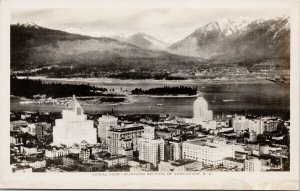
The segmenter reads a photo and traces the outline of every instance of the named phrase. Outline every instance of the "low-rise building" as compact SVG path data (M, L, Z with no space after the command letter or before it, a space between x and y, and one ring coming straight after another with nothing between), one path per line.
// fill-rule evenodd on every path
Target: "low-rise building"
M78 166L79 162L79 156L75 154L70 154L66 156L63 156L62 161L64 166L72 167L73 168Z
M196 140L192 140L184 142L183 143L183 159L189 159L196 160L202 162L206 165L218 166L219 165L223 163L223 158L228 157L233 157L234 155L234 145L232 144L226 144L226 140L222 139L222 140L215 139L211 140L195 139Z
M230 169L235 168L239 170L244 170L244 161L246 160L240 159L239 159L231 157L227 157L223 159L223 166L226 168Z
M17 134L14 132L13 131L10 135L10 143L14 145L23 143L23 137L21 135Z
M247 139L249 143L250 142L256 142L257 140L257 133L253 131L249 132L249 138Z
M46 149L45 152L45 157L52 159L57 158L59 158L69 154L69 152L67 148L65 147L56 147L56 146L49 149Z
M244 116L236 116L236 117L232 119L232 126L235 132L249 130L249 121L251 121Z
M130 164L131 168L130 166L130 172L137 172L148 171L152 171L153 169L153 164L150 163L145 161L139 161L138 163L140 164L132 166L132 164L137 164L135 163L130 162L131 166Z
M90 159L92 155L92 148L88 147L84 147L80 149L79 158L81 160L85 161Z
M104 159L102 160L106 162L108 167L113 167L118 165L122 166L124 165L128 165L128 158L125 156L115 156L111 157L107 159Z
M261 172L262 168L262 165L260 160L256 158L249 158L251 159L247 159L244 161L245 171L250 172Z
M37 135L36 134L36 124L28 124L28 133L33 136Z
M50 123L46 123L44 122L42 123L37 123L35 124L36 128L36 131L35 132L38 139L43 139L46 134L46 131L50 129L51 128L51 124Z
M16 121L11 121L10 124L10 131L16 131L20 130L20 127L27 127L28 123L27 121L22 120L18 120Z
M264 119L254 119L256 120L251 120L249 124L249 132L253 132L252 131L256 133L257 134L263 134L265 131L264 125L265 121Z
M79 165L79 171L86 172L99 172L104 171L107 167L107 163L103 161L99 161L97 160L95 161L90 161L84 162L80 164Z
M33 169L44 168L46 167L46 160L40 159L32 159L30 160L23 160L21 164L25 166L29 166L33 168Z
M211 120L209 121L203 121L202 124L202 128L208 130L213 130L217 128L217 121L215 120Z
M140 166L140 162L139 161L129 160L128 161L128 165L133 167L137 167Z
M25 155L37 154L38 153L37 148L36 146L28 147L30 146L21 146L20 149L20 153L23 153Z
M15 173L24 173L33 172L33 168L28 166L13 165L12 166L12 172Z
M177 161L171 161L167 162L165 161L161 161L158 166L159 171L164 172L168 172L172 171L176 172L181 171L181 172L188 171L200 171L202 168L202 162L197 161L193 160L179 160Z

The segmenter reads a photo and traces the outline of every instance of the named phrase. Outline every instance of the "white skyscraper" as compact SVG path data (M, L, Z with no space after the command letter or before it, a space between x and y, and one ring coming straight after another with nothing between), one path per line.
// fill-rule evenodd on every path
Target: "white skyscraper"
M213 112L210 110L208 110L208 104L206 100L202 97L198 97L195 101L193 105L193 116L195 120L201 122L211 120L213 119Z
M98 136L100 139L101 143L103 143L107 144L108 142L108 132L111 127L115 127L117 126L118 118L113 116L107 115L102 115L98 120L99 124L98 125Z
M154 135L155 129L154 127L146 126L144 128L144 133L141 138L138 139L139 159L140 160L146 161L151 163L155 166L157 166L159 161L164 160L164 140L162 139L154 139L155 137L155 133Z
M74 95L72 100L68 106L68 108L62 111L62 119L56 119L55 121L55 125L53 129L53 144L64 144L68 146L72 146L75 143L79 144L84 140L88 142L90 144L96 144L97 142L96 128L93 127L93 121L91 120L87 120L87 115L85 115L83 110L82 108L76 99Z

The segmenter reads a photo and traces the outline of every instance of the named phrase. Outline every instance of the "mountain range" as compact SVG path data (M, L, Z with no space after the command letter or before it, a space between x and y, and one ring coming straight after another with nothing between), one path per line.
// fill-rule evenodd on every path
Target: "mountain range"
M135 33L137 34L129 35L119 35L111 36L111 38L116 39L120 41L127 42L129 43L137 46L144 49L157 50L166 50L166 49L168 46L168 44L162 41L158 40L154 37L144 33Z
M229 60L236 59L242 60L249 59L254 59L283 57L285 58L289 57L290 47L290 25L288 17L282 17L264 20L255 20L241 17L243 18L229 19L222 19L218 21L214 21L204 26L197 29L185 38L167 47L170 52L182 55L199 57L208 59L213 58L221 58Z
M290 52L290 25L288 17L280 17L271 19L259 20L250 19L241 17L233 19L229 18L211 22L199 28L183 39L170 45L147 34L143 33L139 33L125 36L97 37L75 34L43 27L33 24L19 24L11 25L11 66L12 70L20 70L37 68L45 66L80 66L86 68L87 64L90 68L103 71L142 70L148 70L152 71L159 70L177 70L196 69L202 65L208 65L216 61L219 63L239 63L244 62L249 63L263 60L284 59L289 60Z
M151 68L158 65L162 67L169 68L169 64L175 63L180 64L180 62L195 60L195 59L188 57L180 56L164 51L150 50L141 48L129 43L119 41L115 39L104 37L93 37L69 33L62 31L45 28L36 25L22 24L17 24L15 25L11 25L11 66L12 70L32 69L50 65L61 66L87 66L99 68L102 70L119 70L126 69Z

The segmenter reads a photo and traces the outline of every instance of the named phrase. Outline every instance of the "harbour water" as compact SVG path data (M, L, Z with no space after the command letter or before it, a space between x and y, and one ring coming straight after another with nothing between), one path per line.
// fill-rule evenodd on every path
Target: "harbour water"
M184 86L197 87L208 102L209 108L214 111L214 115L242 113L248 113L260 115L271 115L284 117L288 117L290 108L290 87L289 83L274 83L265 81L249 82L224 82L204 83L197 81L164 81L144 80L140 81L128 80L107 79L103 80L76 79L72 80L68 79L42 79L42 81L47 82L73 83L77 84L88 83L92 85L104 87L109 90L129 92L135 88L149 89L150 88L165 86ZM83 108L88 112L110 113L112 110L116 113L128 114L143 113L161 113L185 117L192 117L192 105L197 97L161 97L139 96L131 96L131 99L136 100L131 103L121 104L87 105ZM60 105L54 105L50 103L46 104L20 104L18 98L11 98L11 111L17 111L24 110L46 112L60 112L64 106Z

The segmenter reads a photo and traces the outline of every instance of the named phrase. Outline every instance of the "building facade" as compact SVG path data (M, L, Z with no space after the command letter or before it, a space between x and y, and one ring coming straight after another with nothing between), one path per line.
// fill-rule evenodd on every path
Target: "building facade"
M249 121L251 121L244 116L235 116L237 117L233 118L232 125L235 132L239 132L249 130Z
M90 159L92 155L92 148L88 147L82 147L80 150L79 155L79 159L85 161Z
M256 133L257 134L263 134L265 131L265 127L264 129L265 125L264 126L265 122L265 121L261 119L256 119L251 121L250 120L249 127L249 132L253 132L252 131Z
M168 172L172 171L177 172L194 171L200 171L202 168L202 162L197 161L193 160L181 160L177 161L171 162L162 161L160 162L158 167L158 171L163 172Z
M108 152L112 155L125 155L130 158L134 157L133 156L133 151L137 151L138 149L138 137L142 137L141 136L144 131L144 129L142 125L131 124L129 125L113 127L109 130L108 135Z
M208 109L208 104L206 100L202 97L198 97L195 101L193 105L193 116L195 121L201 122L211 120L213 119L213 111Z
M226 144L226 140L214 140L216 141L201 140L195 139L197 140L192 140L184 142L183 143L183 159L190 159L199 161L206 165L218 166L219 165L223 163L223 159L226 157L233 157L234 155L234 149L232 144Z
M170 157L169 157L171 161L181 160L182 158L182 142L178 141L171 141L169 142L170 144Z
M239 159L231 157L227 157L223 159L223 166L228 169L230 169L237 168L235 169L242 171L240 170L244 170L244 161L243 159Z
M260 172L262 168L262 165L260 160L256 158L251 158L253 159L246 159L244 164L245 168L245 171L250 172Z
M106 162L108 167L114 167L118 165L122 166L124 165L128 165L128 160L127 156L114 156L116 157L112 157L107 159L102 160Z
M144 133L141 138L138 139L139 161L140 160L152 163L156 168L159 162L159 161L164 160L164 140L162 139L155 139L155 129L154 127L146 126L144 128Z
M75 143L79 144L84 140L88 142L90 144L95 144L97 143L96 130L93 126L93 121L91 120L87 120L87 115L85 115L83 110L79 103L76 99L74 95L73 98L69 105L67 109L62 111L62 119L56 119L55 122L55 126L53 130L53 143L57 145L62 144L69 146L71 146Z
M46 149L45 152L45 157L52 159L57 158L59 158L69 154L69 152L67 148L52 147L54 148Z
M108 144L108 132L111 127L115 127L117 126L118 118L113 116L107 115L102 115L98 120L98 137L100 138L100 142L106 144Z

